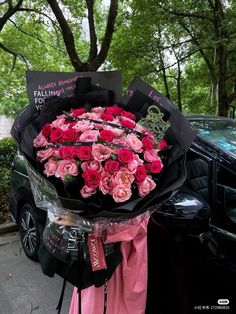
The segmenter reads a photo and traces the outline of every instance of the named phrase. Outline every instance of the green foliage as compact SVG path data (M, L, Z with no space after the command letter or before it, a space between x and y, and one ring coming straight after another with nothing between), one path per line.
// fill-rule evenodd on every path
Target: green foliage
M0 188L2 187L6 188L9 187L10 183L11 169L10 169L6 167L1 166L0 169L0 173L1 179L0 184Z
M1 140L0 141L0 179L1 177L0 183L0 187L5 187L5 188L9 187L10 182L11 168L11 164L16 153L17 149L17 148L16 144L12 138L8 137Z
M0 165L3 166L1 165L5 166L10 167L17 150L17 146L14 140L10 137L3 138L5 139L0 140Z
M135 76L141 77L157 88L164 94L169 94L172 101L177 105L181 100L183 111L195 113L215 114L216 110L218 83L222 74L219 65L221 61L216 51L224 48L227 59L224 67L226 74L224 81L226 91L228 95L236 90L236 1L174 0L170 1L152 0L124 0L119 2L119 11L108 58L102 68L104 70L118 69L122 71L124 89ZM19 54L13 72L14 57L4 50L0 50L0 92L1 96L0 113L10 116L14 116L28 103L25 84L25 69L52 71L73 71L72 66L65 47L58 22L55 18L46 0L33 0L24 2L24 7L30 6L35 12L18 11L4 27L0 35L0 41L11 50ZM75 46L82 61L87 60L89 52L89 32L87 22L87 11L85 1L69 0L58 0L60 6L75 37ZM95 24L99 46L103 39L106 26L108 6L106 1L94 0ZM8 6L7 2L0 6L0 17L4 14ZM218 13L212 8L217 5L222 5L223 15L219 9ZM216 30L220 31L218 36ZM218 24L213 23L217 20Z

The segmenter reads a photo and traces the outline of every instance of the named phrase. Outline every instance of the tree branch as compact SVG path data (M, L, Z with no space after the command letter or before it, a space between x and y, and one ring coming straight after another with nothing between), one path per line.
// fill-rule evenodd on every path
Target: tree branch
M162 8L164 11L166 13L182 17L189 17L196 18L200 19L213 21L212 18L211 18L207 16L196 13L184 12L171 11L166 9L167 8Z
M55 29L57 28L60 32L61 34L62 32L60 28L54 20L48 15L47 14L36 9L24 8L19 8L19 10L17 11L33 12L44 16L50 20Z
M106 57L107 57L114 30L114 27L118 10L118 0L110 0L110 6L109 11L106 28L105 34L102 43L101 48L96 58L92 61L91 65L91 69L93 70L97 70L101 64L105 61Z
M88 63L92 63L91 62L97 55L97 39L95 27L94 20L94 0L86 0L86 2L88 10L88 18L90 37L90 48L88 60Z
M70 28L64 16L62 11L59 6L56 0L47 0L47 1L51 8L61 28L62 33L65 45L70 59L75 71L79 71L83 66L84 65L80 59L76 51L74 39L74 37Z
M64 53L64 51L59 49L56 47L44 41L36 36L34 36L34 35L27 32L22 29L14 22L10 19L9 20L18 30L24 34L37 40L45 45L49 46L61 53Z
M27 69L29 69L29 68L26 58L21 54L14 51L10 49L5 46L0 42L0 48L4 50L6 52L12 55L13 57L13 63L12 65L11 72L14 70L16 62L17 57L21 57L24 62L26 65Z
M204 60L205 61L208 68L213 82L215 82L217 81L214 68L211 63L207 56L203 50L197 39L191 32L188 28L183 22L182 20L179 20L180 25L184 28L192 39L193 43L198 47L198 50L202 56Z
M8 6L9 6L7 11L0 19L0 33L1 31L6 23L7 23L8 19L16 13L19 9L23 1L24 0L19 0L15 6L15 7L12 6L12 2L10 1L6 1L8 2Z

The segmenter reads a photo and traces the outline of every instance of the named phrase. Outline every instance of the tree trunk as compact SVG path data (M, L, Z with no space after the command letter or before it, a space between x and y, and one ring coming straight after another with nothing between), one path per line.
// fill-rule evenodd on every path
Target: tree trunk
M219 62L219 71L218 90L218 115L221 116L227 116L228 114L229 106L228 95L226 87L227 73L227 53L226 48L221 45L218 50Z
M225 15L224 14L222 5L221 0L216 0L215 5L214 19L214 23L216 39L218 42L216 49L216 54L217 54L219 74L218 81L218 110L217 114L220 116L228 116L229 105L228 96L226 85L227 77L228 68L227 70L228 53L225 41L227 39L227 35L223 29L223 23L225 19Z
M177 83L177 89L178 103L178 107L180 111L182 111L182 107L181 94L181 74L180 63L178 60L178 68Z

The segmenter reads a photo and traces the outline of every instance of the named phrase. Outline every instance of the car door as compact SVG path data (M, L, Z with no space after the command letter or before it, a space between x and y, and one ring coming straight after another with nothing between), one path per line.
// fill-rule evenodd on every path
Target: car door
M236 172L220 162L216 162L216 168L215 166L216 173L215 177L216 181L215 187L216 191L212 217L210 224L210 231L217 237L220 255L221 260L228 264L236 273Z

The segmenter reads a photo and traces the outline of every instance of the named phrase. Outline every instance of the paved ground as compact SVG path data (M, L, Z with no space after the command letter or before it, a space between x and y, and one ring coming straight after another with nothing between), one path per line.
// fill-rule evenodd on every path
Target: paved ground
M56 308L60 295L62 284L62 279L58 276L51 278L44 275L41 271L40 264L32 261L27 258L21 248L18 232L7 236L0 236L0 314L52 314L57 313ZM68 314L71 295L73 287L68 284L66 290L61 314Z

